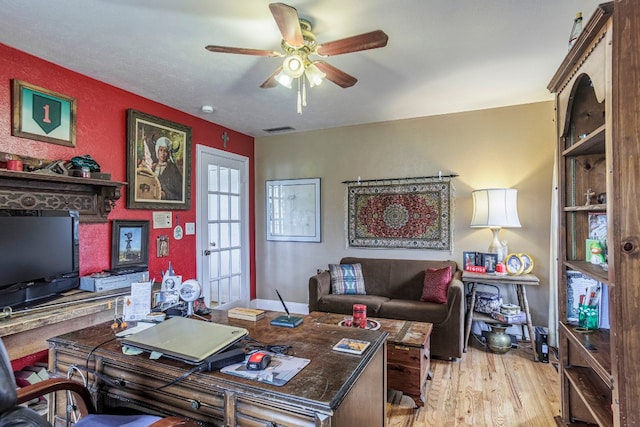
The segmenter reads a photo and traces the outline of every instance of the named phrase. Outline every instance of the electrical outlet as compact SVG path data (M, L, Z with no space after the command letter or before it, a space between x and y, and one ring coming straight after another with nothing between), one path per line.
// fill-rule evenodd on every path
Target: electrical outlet
M191 222L187 222L185 225L185 234L188 235L194 235L195 233L195 223Z

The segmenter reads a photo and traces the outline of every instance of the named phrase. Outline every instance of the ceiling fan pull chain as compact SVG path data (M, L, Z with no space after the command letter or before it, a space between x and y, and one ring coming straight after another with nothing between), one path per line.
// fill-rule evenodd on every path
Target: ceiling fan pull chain
M301 79L298 79L298 83L297 102L297 110L298 114L302 114L302 109L301 90Z
M305 81L306 75L305 77L304 73L300 80L302 80L302 106L305 107L307 106L306 95L306 86Z

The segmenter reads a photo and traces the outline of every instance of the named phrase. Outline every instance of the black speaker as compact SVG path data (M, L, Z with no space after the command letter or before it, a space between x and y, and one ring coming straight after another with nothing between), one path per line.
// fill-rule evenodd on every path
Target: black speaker
M549 363L549 357L548 334L548 329L543 327L535 326L535 340L536 350L538 357L538 362Z

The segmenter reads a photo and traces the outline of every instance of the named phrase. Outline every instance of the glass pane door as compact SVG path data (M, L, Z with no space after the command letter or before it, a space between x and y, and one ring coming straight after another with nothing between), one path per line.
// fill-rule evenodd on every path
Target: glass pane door
M214 153L204 153L199 163L201 167L199 174L202 178L199 187L199 195L203 202L199 204L198 220L200 232L198 238L200 245L198 252L202 255L202 276L205 301L210 308L222 308L234 306L249 300L248 247L248 239L246 187L246 163L238 159L229 158L229 153L219 152L223 155L214 155Z

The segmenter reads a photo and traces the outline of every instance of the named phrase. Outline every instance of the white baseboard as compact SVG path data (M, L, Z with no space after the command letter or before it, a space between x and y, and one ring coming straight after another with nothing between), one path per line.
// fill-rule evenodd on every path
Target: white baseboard
M285 312L282 303L278 300L255 299L250 302L252 308L274 311L278 311ZM285 301L286 306L291 314L301 314L306 315L309 313L308 309L308 305L304 303L300 303L292 302Z

